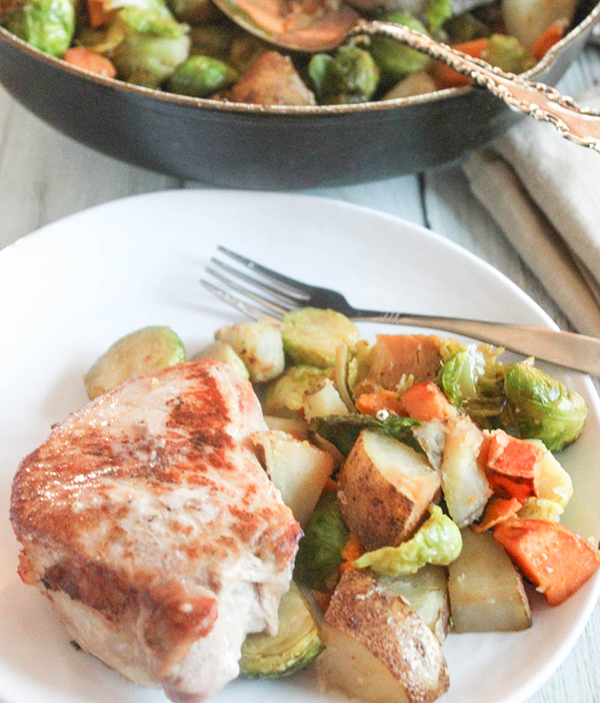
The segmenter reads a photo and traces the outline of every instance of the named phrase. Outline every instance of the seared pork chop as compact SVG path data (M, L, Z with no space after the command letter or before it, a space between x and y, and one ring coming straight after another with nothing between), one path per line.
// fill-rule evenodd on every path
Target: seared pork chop
M18 572L25 583L35 585L46 594L73 639L82 647L141 685L163 687L173 701L200 702L237 676L241 645L248 632L276 631L278 601L288 587L301 529L251 451L248 436L266 428L258 402L249 383L240 379L228 365L210 360L185 363L127 382L90 403L54 428L48 440L22 462L13 483L11 521L22 548Z

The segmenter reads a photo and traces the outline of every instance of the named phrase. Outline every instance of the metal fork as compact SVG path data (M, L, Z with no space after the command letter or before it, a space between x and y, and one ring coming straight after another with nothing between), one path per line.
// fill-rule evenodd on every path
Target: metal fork
M328 308L342 313L353 320L429 328L462 335L508 349L526 356L532 356L562 366L589 374L600 375L600 339L569 332L504 323L489 322L457 318L357 309L350 305L342 294L336 291L303 283L264 266L220 245L217 249L256 275L251 275L213 257L206 271L230 289L257 303L259 307L250 304L229 292L203 279L200 283L222 300L253 319L266 318L278 321L288 311L302 307Z

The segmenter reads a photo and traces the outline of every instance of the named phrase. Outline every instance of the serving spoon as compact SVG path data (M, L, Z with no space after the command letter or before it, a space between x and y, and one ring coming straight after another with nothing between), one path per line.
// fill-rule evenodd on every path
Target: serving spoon
M235 0L214 0L215 4L236 23L251 33L273 44L289 49L312 53L334 49L353 37L364 35L386 36L444 63L459 73L467 76L479 87L486 89L513 109L538 120L553 124L562 137L600 152L600 111L577 107L573 100L550 86L508 73L481 60L467 55L403 25L363 19L355 9L343 3L336 9L328 9L326 0Z

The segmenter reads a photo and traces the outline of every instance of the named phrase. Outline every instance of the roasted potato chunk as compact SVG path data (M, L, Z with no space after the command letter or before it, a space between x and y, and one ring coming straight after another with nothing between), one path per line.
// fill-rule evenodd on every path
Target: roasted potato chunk
M436 471L432 469L425 457L399 441L376 432L365 430L360 435L341 470L339 480L338 504L345 521L367 551L397 545L411 536L425 515L429 504L439 496L440 480Z
M467 528L462 531L463 548L459 558L449 565L449 577L448 586L454 631L460 633L472 632L515 631L526 629L531 626L531 611L522 578L506 552L488 532L478 534Z
M320 682L326 688L341 689L354 698L375 703L432 703L448 689L449 681L447 665L438 639L401 596L396 595L382 586L370 575L365 572L350 569L345 571L334 593L324 618L322 635L326 648L317 663Z

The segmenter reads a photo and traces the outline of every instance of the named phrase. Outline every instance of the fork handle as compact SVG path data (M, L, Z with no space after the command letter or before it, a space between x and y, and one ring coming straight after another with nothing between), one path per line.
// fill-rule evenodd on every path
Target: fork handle
M375 322L387 324L407 325L440 330L473 338L528 356L532 356L552 363L589 374L600 375L600 339L574 333L527 326L453 318L359 310L351 317L356 321Z

